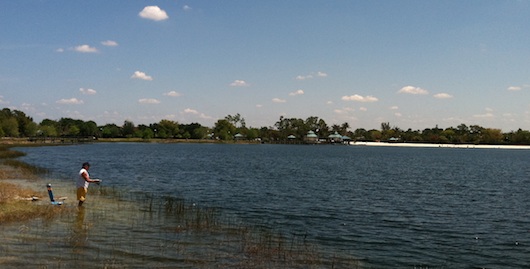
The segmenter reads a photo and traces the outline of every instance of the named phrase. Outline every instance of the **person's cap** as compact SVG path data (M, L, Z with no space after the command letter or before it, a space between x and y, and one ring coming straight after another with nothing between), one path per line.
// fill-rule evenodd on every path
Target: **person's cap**
M86 162L82 164L83 168L85 166L89 166L90 168L90 166L89 162Z

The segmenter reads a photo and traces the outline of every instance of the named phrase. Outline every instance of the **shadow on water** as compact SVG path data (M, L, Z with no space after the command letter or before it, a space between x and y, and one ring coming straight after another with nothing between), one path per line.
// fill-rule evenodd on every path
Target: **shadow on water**
M216 208L202 207L179 198L141 193L122 193L112 188L98 187L90 190L88 199L84 207L75 207L75 200L62 206L74 213L65 214L54 220L36 220L29 223L5 225L1 227L0 268L201 268L361 268L360 261L350 257L339 257L319 252L318 248L301 235L287 235L262 227L252 227L241 222L234 217L225 216Z

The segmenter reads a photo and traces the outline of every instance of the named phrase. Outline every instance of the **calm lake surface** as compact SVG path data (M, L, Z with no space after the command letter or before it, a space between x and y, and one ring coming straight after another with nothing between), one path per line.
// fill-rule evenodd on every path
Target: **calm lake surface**
M281 145L163 144L123 143L108 143L53 147L27 148L17 149L29 153L22 161L51 169L53 179L60 185L73 180L85 160L91 163L90 177L103 179L103 184L132 192L181 197L199 205L218 208L225 214L236 217L245 223L267 227L286 234L303 235L325 253L338 259L354 259L362 261L362 268L530 268L530 150L428 148ZM88 194L87 209L98 199Z

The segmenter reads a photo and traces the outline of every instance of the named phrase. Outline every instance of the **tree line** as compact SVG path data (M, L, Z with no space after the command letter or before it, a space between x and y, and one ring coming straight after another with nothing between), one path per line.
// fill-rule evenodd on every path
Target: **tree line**
M57 120L45 119L38 123L21 111L5 108L0 111L0 137L83 137L106 138L179 139L205 139L228 140L240 139L279 143L295 140L303 141L309 131L313 131L320 139L325 139L332 134L341 134L344 138L356 141L422 142L427 143L442 143L501 144L524 145L530 144L530 131L520 129L504 133L499 129L487 128L476 125L461 124L456 127L450 127L443 129L437 126L420 130L405 130L392 126L387 122L381 123L381 128L367 130L363 128L351 129L348 123L328 125L324 119L312 116L306 119L281 117L273 126L257 128L246 126L245 120L240 114L228 115L224 118L217 120L213 127L202 126L198 123L184 124L165 119L148 125L142 124L136 125L131 121L126 120L121 126L114 124L97 125L95 121L84 121L79 119L63 118Z

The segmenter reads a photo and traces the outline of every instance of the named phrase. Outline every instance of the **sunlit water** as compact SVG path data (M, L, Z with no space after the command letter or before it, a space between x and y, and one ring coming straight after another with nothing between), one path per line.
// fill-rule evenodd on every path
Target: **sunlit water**
M336 260L335 268L350 261L359 261L356 265L363 268L530 268L530 170L528 166L530 151L493 149L409 148L283 145L162 144L120 144L116 143L18 149L29 153L21 160L53 170L52 183L61 186L71 184L83 161L91 161L91 176L103 179L104 187L113 186L120 190L160 197L168 196L181 197L199 206L218 208L222 214L247 225L269 228L288 236L301 237L315 245L325 258ZM105 205L105 197L93 196L89 193L84 214L78 220L64 219L48 224L39 221L36 227L59 241L64 240L64 230L76 230L76 223L87 230L86 244L80 251L75 244L47 243L53 251L60 251L54 259L71 265L76 256L72 248L99 261L143 267L172 266L193 268L227 261L222 254L200 256L203 250L183 247L203 241L205 246L218 246L231 240L225 238L215 241L215 235L194 233L192 237L166 230L168 220L149 220L145 212L121 204ZM33 255L42 251L23 246L24 240L18 237L1 248L0 255L17 256L22 252L34 251ZM27 229L18 227L3 227L2 233L9 229ZM105 222L104 230L97 228ZM43 241L52 239L43 236Z

